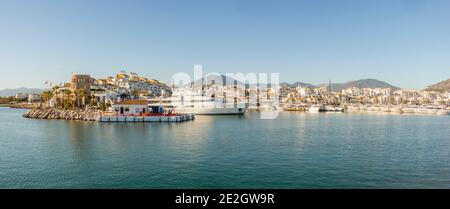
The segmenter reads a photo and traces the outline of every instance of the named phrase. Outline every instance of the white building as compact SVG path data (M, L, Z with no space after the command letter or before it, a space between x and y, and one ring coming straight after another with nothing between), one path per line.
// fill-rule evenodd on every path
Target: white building
M30 94L28 94L28 102L34 102L39 101L41 100L41 96L40 94L32 93Z
M135 115L139 115L143 113L147 113L149 112L148 105L148 101L146 100L123 100L112 105L112 109L114 114L119 115L130 116Z
M57 100L54 98L50 99L48 102L48 106L52 108L58 107L57 106Z
M27 99L29 94L27 93L17 93L15 96L16 99L18 99L22 100Z
M306 87L297 87L297 91L300 97L307 97L311 95L312 95L313 91L310 88Z

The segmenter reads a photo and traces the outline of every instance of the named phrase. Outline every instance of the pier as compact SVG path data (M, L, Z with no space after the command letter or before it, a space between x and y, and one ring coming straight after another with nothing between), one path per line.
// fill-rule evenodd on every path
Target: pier
M156 114L155 115L137 116L114 116L106 115L98 116L97 121L100 122L183 122L192 120L196 119L194 114Z

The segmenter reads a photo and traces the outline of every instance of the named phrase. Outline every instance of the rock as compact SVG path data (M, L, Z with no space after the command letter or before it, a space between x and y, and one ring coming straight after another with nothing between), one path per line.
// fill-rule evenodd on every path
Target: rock
M31 109L25 113L24 112L23 117L31 118L50 119L56 119L75 120L92 121L96 121L98 117L99 116L103 114L102 111L89 109L83 110L79 109L73 110L64 110L49 108L42 109L38 108L34 109Z

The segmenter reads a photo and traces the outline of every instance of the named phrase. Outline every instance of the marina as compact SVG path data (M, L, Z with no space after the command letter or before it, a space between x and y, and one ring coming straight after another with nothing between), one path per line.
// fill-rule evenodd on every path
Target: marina
M59 201L86 206L96 202L105 208L108 202L114 205L142 205L153 208L285 208L291 204L298 208L310 203L315 206L360 205L356 199L367 204L391 205L390 200L418 205L416 199L428 205L440 199L436 193L429 202L421 193L396 191L404 189L450 189L450 0L377 0L360 0L214 1L203 0L189 1L46 0L42 1L0 0L0 54L2 58L0 82L0 189L9 190L1 197L14 205L26 202L48 206ZM386 192L369 190L395 189ZM395 193L404 193L406 197L402 198Z
M135 73L122 71L114 77L96 79L84 74L72 74L71 82L63 85L54 86L40 95L34 94L17 94L14 101L28 99L29 103L15 104L10 104L11 107L31 107L33 108L22 116L30 118L78 120L106 122L181 122L193 120L195 115L209 115L213 116L226 115L244 115L248 110L301 112L314 113L340 113L360 111L407 114L450 115L450 94L446 92L422 91L411 91L402 89L382 88L359 88L353 87L344 89L339 92L333 90L329 87L322 86L314 88L301 86L259 87L240 85L223 85L217 84L206 77L198 86L170 86L156 80L139 76ZM219 80L225 78L220 76Z
M320 113L341 112L339 113L348 112L361 112L359 111L376 112L392 113L401 114L416 114L439 115L450 115L450 108L445 106L440 107L438 106L419 106L415 105L393 106L378 106L358 105L340 106L318 105L310 105L312 106L304 105L296 105L288 104L282 109L285 111L294 111L314 113Z

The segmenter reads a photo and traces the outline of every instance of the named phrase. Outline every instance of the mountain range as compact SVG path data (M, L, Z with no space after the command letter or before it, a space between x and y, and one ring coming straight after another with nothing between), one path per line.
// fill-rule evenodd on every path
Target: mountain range
M449 92L450 90L450 79L447 80L443 81L442 81L438 83L428 86L425 90L429 91L446 92L446 91Z
M386 82L375 79L360 79L362 80L351 81L344 83L339 83L323 84L315 85L307 83L297 82L290 84L285 82L281 83L282 86L293 87L299 86L312 88L323 87L327 87L331 86L332 91L340 91L344 89L353 87L362 88L389 88L397 90L399 88L389 84Z
M202 79L204 84L212 84L223 85L221 84L234 85L235 83L238 85L243 85L243 81L242 83L241 81L231 77L223 75L210 74L210 75L205 76L201 79L196 80L190 83L190 85L195 84L195 86L201 86L202 84Z
M19 88L11 89L6 89L0 90L0 96L4 97L7 96L14 96L18 93L41 93L46 90L45 89L35 88L30 88L23 87Z
M390 84L386 82L375 79L360 79L362 80L351 81L344 83L332 83L330 88L334 91L340 91L344 89L353 87L362 88L388 88L396 90L401 89L397 87ZM329 86L329 84L322 84L319 86Z
M375 79L360 79L362 80L351 81L344 83L331 83L331 87L332 91L340 91L343 89L354 87L361 88L389 88L397 90L397 89L401 89L390 84L386 82ZM245 82L240 80L222 75L209 75L202 78L207 84L211 84L211 81L214 81L215 84L221 84L227 81L227 85L233 85L236 81L236 84L241 85ZM292 83L282 82L279 86L286 87L296 87L298 86L312 88L322 87L326 87L330 86L330 84L324 84L314 85L309 83L299 82ZM197 80L196 85L201 85L201 80ZM246 83L246 85L254 86L253 85ZM191 82L191 86L192 84L194 82Z
M281 84L280 82L280 86L285 87L290 87L292 88L300 86L301 87L316 88L317 86L307 83L299 82L297 82L290 84L286 82L282 82Z

